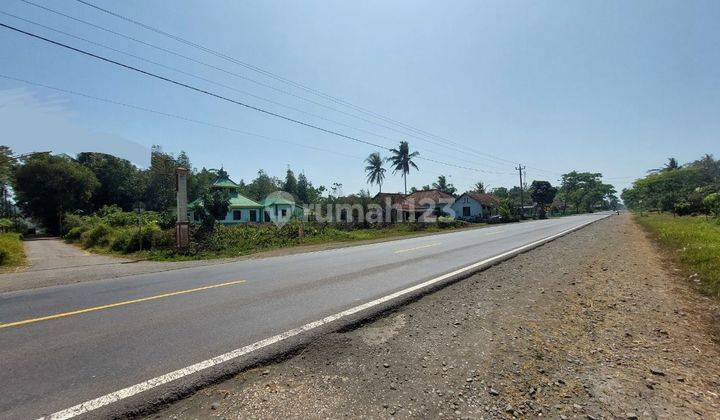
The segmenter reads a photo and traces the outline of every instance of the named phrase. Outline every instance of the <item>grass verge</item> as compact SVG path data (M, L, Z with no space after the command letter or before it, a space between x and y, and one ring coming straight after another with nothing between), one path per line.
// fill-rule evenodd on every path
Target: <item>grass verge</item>
M676 257L678 262L686 268L699 283L702 291L716 297L720 297L720 222L700 216L684 216L680 217L662 213L656 214L635 215L634 220L657 237L660 243L669 248Z
M0 233L0 270L16 267L22 265L25 261L25 255L21 235L17 233Z

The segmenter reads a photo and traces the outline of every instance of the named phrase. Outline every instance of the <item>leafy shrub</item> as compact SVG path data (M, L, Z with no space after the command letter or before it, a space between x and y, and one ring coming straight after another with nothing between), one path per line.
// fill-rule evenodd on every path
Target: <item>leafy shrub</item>
M703 205L708 213L716 217L720 218L720 193L713 193L706 196L703 200Z
M467 226L471 223L450 217L438 217L437 222L438 227L445 229L448 228L455 228Z
M74 228L83 226L87 228L86 229L93 225L97 224L100 220L99 218L91 216L85 216L78 214L72 213L68 213L65 215L63 228L64 228L66 232Z
M97 225L84 232L80 236L80 240L84 248L89 248L95 246L105 246L109 244L110 240L110 236L113 230L105 224L101 223Z
M77 240L80 239L81 235L85 232L91 227L88 226L78 226L71 228L64 236L65 239L72 242Z
M21 264L25 257L24 251L21 239L22 239L22 235L18 233L2 233L0 236L0 266L15 266Z
M164 230L174 228L176 224L177 219L175 213L171 211L168 211L157 214L157 221L160 228Z
M139 251L140 249L147 250L151 249L153 245L153 240L157 232L161 232L158 226L146 226L142 230L132 227L117 230L110 246L111 250L125 253L129 253Z

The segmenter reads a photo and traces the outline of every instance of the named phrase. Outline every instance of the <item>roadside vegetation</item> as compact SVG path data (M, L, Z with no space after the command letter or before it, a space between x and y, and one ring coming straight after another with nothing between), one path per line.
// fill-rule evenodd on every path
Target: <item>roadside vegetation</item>
M88 216L73 214L67 215L65 225L67 232L64 237L67 241L97 252L121 254L156 260L181 260L240 256L278 248L313 244L380 239L455 229L470 226L465 222L443 218L434 223L407 223L385 224L367 228L360 224L303 222L294 219L280 228L271 223L257 224L238 224L234 225L214 224L210 230L202 224L191 226L191 241L189 249L181 253L175 249L174 219L168 220L160 213L148 211L141 214L123 211L119 208L110 206Z
M636 213L635 220L653 234L660 243L668 247L676 257L678 262L686 268L705 293L720 297L720 161L715 159L710 155L705 155L700 159L681 166L675 158L670 158L664 167L650 170L648 175L634 182L633 187L623 191L622 197L626 205Z
M685 267L690 274L692 279L698 283L702 291L720 298L720 222L701 216L692 216L676 217L667 213L652 213L652 214L635 215L635 220L642 226L654 234L660 243L668 247L679 263Z
M282 228L266 222L229 225L216 222L225 219L230 199L224 192L210 186L218 179L230 178L224 169L194 168L185 152L174 155L155 145L151 150L150 167L143 169L124 159L103 153L85 152L72 157L44 152L15 156L8 147L0 147L0 186L3 199L0 217L10 217L17 232L27 233L26 221L41 229L42 233L63 236L67 241L97 252L121 254L153 259L187 259L237 256L281 247L329 242L378 239L467 227L468 222L454 219L436 208L437 221L432 223L384 223L360 221L345 222L347 216L335 216L342 220L319 222L292 220ZM537 180L524 186L487 188L482 181L473 185L476 192L494 196L498 205L490 212L493 223L515 222L525 218L540 218L613 208L617 203L613 186L603 183L601 173L573 172L563 175L561 186L553 187L549 181ZM253 180L237 182L238 193L258 203L275 191L285 191L297 204L314 204L324 208L335 205L360 206L365 212L374 199L368 188L346 195L341 181L331 182L327 187L313 184L304 173L297 174L289 167L283 177L275 177L260 169ZM434 189L456 197L462 193L442 174L435 181L419 188L407 186L407 175L412 171L419 171L419 153L403 141L385 157L376 152L369 155L357 171L364 171L368 185L381 191L388 172L402 177L405 193ZM175 172L178 167L186 168L188 175L188 202L194 202L194 220L190 227L190 247L180 252L175 249ZM489 221L486 214L472 222ZM7 199L12 194L14 203Z
M0 270L16 267L25 263L25 255L22 242L22 235L15 232L4 232L0 234Z

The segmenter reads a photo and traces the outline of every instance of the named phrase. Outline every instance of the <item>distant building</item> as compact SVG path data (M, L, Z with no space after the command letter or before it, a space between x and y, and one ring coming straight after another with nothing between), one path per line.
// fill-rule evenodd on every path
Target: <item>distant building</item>
M240 192L240 186L228 178L219 178L214 181L210 188L224 190L228 192L230 197L230 204L225 219L218 220L218 223L227 224L235 224L240 223L255 222L259 223L265 221L264 214L265 206L250 199L244 196ZM188 205L189 213L189 220L198 223L200 219L193 209L202 202L198 199Z
M264 209L263 216L264 221L268 222L275 220L285 220L292 216L296 212L295 203L287 197L283 197L284 194L271 194L260 203Z
M486 219L492 215L497 214L497 210L500 204L500 200L494 196L489 194L479 193L474 191L470 191L464 193L456 199L452 206L456 218L466 220L479 220Z
M382 211L382 215L381 220L384 222L396 222L398 219L398 212L401 208L401 205L405 195L401 193L378 193L373 197L373 201L381 207Z
M411 193L404 197L400 203L403 215L403 220L413 220L421 222L429 222L434 221L435 217L440 216L448 210L455 200L454 196L438 189L431 189L429 190L421 190Z

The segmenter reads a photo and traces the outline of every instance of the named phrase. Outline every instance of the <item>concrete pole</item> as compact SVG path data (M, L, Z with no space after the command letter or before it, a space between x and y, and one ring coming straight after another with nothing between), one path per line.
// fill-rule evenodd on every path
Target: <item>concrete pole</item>
M177 196L176 211L177 215L176 228L176 246L180 249L186 249L189 245L189 223L187 213L187 169L179 166L176 170L176 190Z

